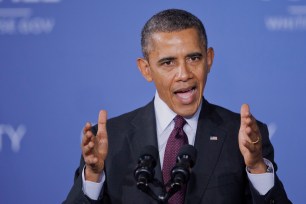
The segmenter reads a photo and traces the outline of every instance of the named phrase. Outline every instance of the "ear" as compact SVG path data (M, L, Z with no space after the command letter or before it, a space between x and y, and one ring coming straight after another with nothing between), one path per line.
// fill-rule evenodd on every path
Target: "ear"
M213 62L214 58L214 50L211 46L210 48L208 48L207 52L207 56L206 60L207 60L208 71L210 72Z
M152 82L153 79L152 78L149 62L146 59L142 58L138 58L137 60L137 64L138 68L142 74L145 79L149 82Z

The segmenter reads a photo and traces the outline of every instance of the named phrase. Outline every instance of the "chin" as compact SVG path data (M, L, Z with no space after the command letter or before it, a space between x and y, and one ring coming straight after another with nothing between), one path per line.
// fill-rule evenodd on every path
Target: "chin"
M197 110L197 106L193 106L191 107L186 107L176 108L174 112L186 118L191 117L195 114Z

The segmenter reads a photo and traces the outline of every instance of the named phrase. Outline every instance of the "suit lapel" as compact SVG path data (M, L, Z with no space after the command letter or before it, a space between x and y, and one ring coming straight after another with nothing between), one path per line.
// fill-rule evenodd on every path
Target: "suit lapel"
M192 170L192 173L188 185L186 197L186 203L191 203L193 204L199 202L203 196L216 165L219 159L220 152L221 152L224 140L226 136L225 131L219 128L219 126L222 122L222 119L214 109L215 108L204 99L198 122L197 131L195 141L195 146L198 154L196 164Z
M144 147L148 145L152 145L156 147L158 151L158 146L156 128L156 123L154 107L154 102L152 101L140 111L137 114L131 122L133 129L132 137L129 138L129 142L131 147L132 155L134 155L138 159L139 156ZM159 157L156 162L157 164L155 170L155 178L157 178L160 182L162 177L160 162ZM161 189L159 188L152 187L152 190L156 193L154 194L158 195L161 193Z

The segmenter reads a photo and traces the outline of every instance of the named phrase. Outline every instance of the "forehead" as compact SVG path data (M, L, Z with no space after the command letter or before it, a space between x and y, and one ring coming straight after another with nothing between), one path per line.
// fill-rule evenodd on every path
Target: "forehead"
M148 46L148 54L158 52L171 52L191 49L193 52L196 48L198 52L199 51L203 51L204 47L204 46L198 34L197 30L193 28L188 28L190 29L185 29L180 31L170 32L156 32L151 35Z

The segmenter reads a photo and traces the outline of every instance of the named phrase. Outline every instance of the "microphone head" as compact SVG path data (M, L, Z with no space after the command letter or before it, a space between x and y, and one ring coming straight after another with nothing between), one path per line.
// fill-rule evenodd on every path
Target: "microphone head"
M142 150L140 154L140 156L138 160L138 163L134 171L134 176L137 182L138 189L139 188L146 188L148 183L152 182L152 181L154 178L155 173L154 169L156 165L156 160L158 157L158 152L157 148L151 145L147 146L145 146Z
M178 154L178 158L182 158L188 156L189 160L190 158L190 164L192 168L195 164L197 156L197 151L195 147L191 145L187 144L187 145L182 146Z
M142 149L142 150L140 154L140 157L147 156L152 156L155 161L156 161L159 156L157 155L159 155L158 151L156 147L152 145L148 145L146 146Z

